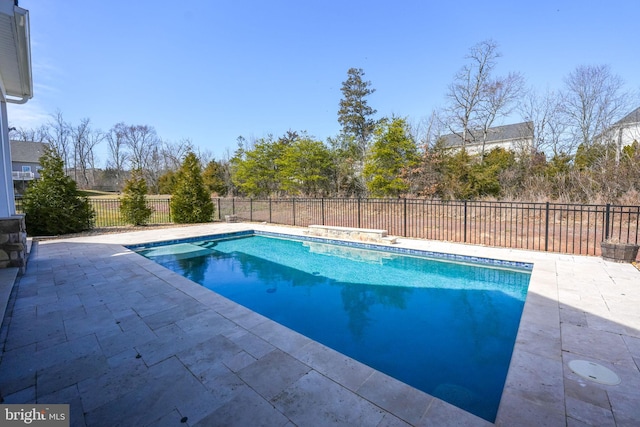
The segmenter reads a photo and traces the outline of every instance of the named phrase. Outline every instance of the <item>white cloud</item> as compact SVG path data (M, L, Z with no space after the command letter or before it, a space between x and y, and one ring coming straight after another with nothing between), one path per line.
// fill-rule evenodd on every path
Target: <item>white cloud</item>
M44 109L37 99L33 99L24 104L7 104L7 112L9 125L13 127L29 129L34 129L49 122L51 118L49 112Z

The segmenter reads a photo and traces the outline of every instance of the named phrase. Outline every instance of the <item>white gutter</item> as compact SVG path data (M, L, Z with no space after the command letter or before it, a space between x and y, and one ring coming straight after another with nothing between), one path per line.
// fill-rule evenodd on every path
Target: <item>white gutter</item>
M30 43L30 31L29 14L28 10L19 7L15 4L14 9L14 30L15 28L18 44L18 58L22 84L23 95L21 96L7 98L7 102L19 104L23 104L33 97L33 88Z
M8 17L10 22L10 33L13 37L15 45L15 51L11 53L15 54L15 65L20 82L19 88L3 86L2 91L6 102L18 104L23 104L33 97L33 87L31 61L30 40L30 31L29 14L28 10L18 7L16 2L12 0L0 0L0 13ZM5 90L9 88L9 93Z

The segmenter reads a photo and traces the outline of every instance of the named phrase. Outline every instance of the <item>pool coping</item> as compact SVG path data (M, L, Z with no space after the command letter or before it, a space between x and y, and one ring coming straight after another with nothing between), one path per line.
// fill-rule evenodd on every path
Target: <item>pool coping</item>
M495 425L565 425L569 422L588 423L597 409L599 418L624 425L624 420L639 420L632 402L639 397L640 325L635 309L640 301L640 291L633 287L640 273L631 266L612 263L595 258L409 239L399 239L397 246L408 249L458 253L467 256L479 256L534 263L532 275L507 378ZM163 268L141 256L136 256L135 262L138 267L192 296L216 307L243 328L248 328L278 348L387 412L393 419L402 420L410 425L426 425L433 423L482 426L491 424L464 411L381 374L259 315L241 307L208 290L209 295L203 293L201 286ZM596 386L579 378L567 368L567 362L578 357L595 361L624 374L622 387ZM177 240L220 231L262 230L303 236L303 229L257 224L209 224L167 231ZM116 254L132 253L123 246L165 240L166 236L151 232L133 232L128 234L95 236L42 243L70 242L121 245ZM613 337L618 340L600 344L590 337L585 345L581 343L585 335ZM338 360L347 370L334 371L328 359ZM347 371L364 374L367 379L356 381ZM619 340L627 344L623 352L616 347ZM625 298L609 291L615 287ZM579 287L574 281L583 281Z

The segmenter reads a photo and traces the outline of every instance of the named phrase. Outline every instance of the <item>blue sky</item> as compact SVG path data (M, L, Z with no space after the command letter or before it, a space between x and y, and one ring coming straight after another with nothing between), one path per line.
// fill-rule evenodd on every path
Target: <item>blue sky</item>
M218 159L236 148L236 137L255 138L304 130L322 141L339 133L337 114L341 86L350 67L363 68L375 91L368 104L378 110L377 117L399 115L416 122L444 103L447 88L471 46L486 39L496 40L502 53L496 73L521 72L529 85L541 90L561 88L564 77L578 66L606 64L627 82L628 91L640 91L640 57L638 49L640 0L614 0L458 1L402 0L390 1L210 0L176 1L20 0L20 6L30 11L35 97L23 106L9 105L10 125L28 128L45 124L58 109L72 125L89 117L94 127L106 131L117 123L152 125L164 140L175 141L188 137L201 150L208 150Z

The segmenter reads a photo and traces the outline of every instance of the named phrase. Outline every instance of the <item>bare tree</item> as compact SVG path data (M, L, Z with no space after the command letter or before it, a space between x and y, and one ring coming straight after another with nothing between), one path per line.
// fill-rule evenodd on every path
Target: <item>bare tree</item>
M151 158L160 143L160 140L153 127L146 125L130 125L125 128L125 141L130 151L129 160L131 169L139 169L148 170Z
M115 175L116 187L119 191L122 188L126 163L128 159L126 140L127 127L122 121L113 126L106 135L108 146L108 152L107 167L113 170Z
M455 74L453 82L449 85L447 95L448 102L446 122L450 132L457 135L461 138L463 145L474 143L482 143L482 153L486 142L489 128L493 125L496 118L510 114L515 106L515 102L521 94L524 80L520 73L511 73L504 77L493 77L492 73L500 56L497 43L491 39L479 43L472 47L466 57L470 61Z
M77 126L71 127L71 135L73 144L74 162L74 173L76 182L82 187L89 188L93 185L93 172L95 168L94 148L103 140L105 136L103 132L99 130L91 128L90 118L83 118Z
M162 156L164 159L163 169L168 170L177 171L180 167L185 157L190 151L194 151L194 147L192 141L188 137L175 142L162 141Z
M473 136L470 131L478 125L477 118L479 110L479 104L483 101L485 88L489 81L492 72L500 55L497 51L497 43L492 40L486 40L472 47L466 57L470 63L462 67L454 76L454 80L449 86L446 96L449 103L448 110L448 124L451 132L459 135L465 145L473 141Z
M509 116L517 106L517 102L522 95L524 86L524 79L521 74L513 72L504 77L493 79L485 85L484 90L483 98L479 105L479 113L478 117L482 132L482 148L481 153L483 156L490 128L492 127L496 118Z
M163 153L162 144L160 140L159 143L153 146L150 150L148 154L146 166L144 172L148 186L149 191L154 194L159 194L159 183L160 177L166 170L166 158Z
M556 92L548 91L541 95L532 89L522 99L518 108L521 115L526 122L530 123L531 128L529 129L533 135L533 140L528 150L531 154L544 152L552 156L571 153L573 150L571 143L565 136L566 124L565 126L561 112L561 96Z
M158 138L156 144L150 148L144 170L148 186L150 192L157 194L160 190L160 180L161 176L170 171L177 171L180 167L184 159L188 152L193 151L193 145L190 139L185 138L175 142L164 141Z
M432 147L436 144L437 140L444 132L444 123L441 115L443 114L438 110L434 109L429 116L424 117L416 123L410 123L409 128L413 140L417 142L418 145L424 149Z
M21 128L9 127L9 135L11 140L26 142L37 142L44 143L48 142L48 128L45 124L39 127L34 129L30 128Z
M48 131L47 142L57 151L64 161L65 167L65 173L68 173L71 166L70 161L72 153L71 127L69 123L64 120L62 113L59 109L55 114L51 115L52 119L48 124L49 133Z
M630 102L630 97L628 92L623 91L624 81L620 76L613 74L608 64L597 66L578 66L565 80L565 89L562 102L562 110L569 128L571 136L576 146L582 144L585 148L589 148L599 136L606 132L614 122L629 110Z
M85 153L86 153L84 160L86 167L90 170L91 184L92 186L95 185L96 161L96 156L95 147L102 143L106 138L106 134L102 130L98 129L91 129L87 136Z
M215 161L216 160L214 155L212 151L207 149L202 150L204 149L197 148L199 149L193 149L191 150L195 152L197 158L200 160L201 164L205 166L208 165L211 161Z
M231 160L233 156L229 148L227 147L224 153L223 158L220 162L223 172L223 180L225 184L227 191L227 195L233 196L237 195L237 190L234 184L232 179L232 175Z

